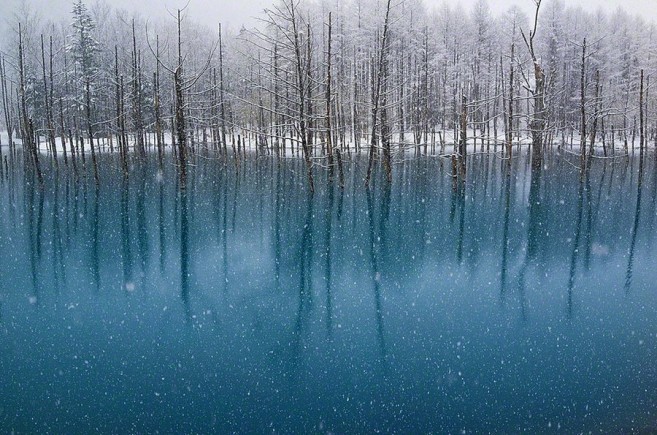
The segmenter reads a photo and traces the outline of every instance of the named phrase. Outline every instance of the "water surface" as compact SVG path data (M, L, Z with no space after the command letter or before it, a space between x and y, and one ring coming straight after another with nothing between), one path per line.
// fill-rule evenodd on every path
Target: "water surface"
M95 186L92 173L51 175L43 190L35 186L30 175L15 169L0 188L0 430L26 432L341 432L557 432L646 430L657 425L657 283L655 224L657 197L654 157L593 161L589 171L580 171L578 158L551 154L541 172L532 171L525 157L515 160L510 169L497 156L471 156L467 183L454 185L446 161L420 158L397 165L390 188L376 172L371 190L363 189L364 164L348 163L345 189L328 186L325 174L318 176L315 196L307 194L303 162L293 159L252 158L238 165L200 157L191 168L188 184L181 190L172 164L159 171L156 162L134 163L127 179L122 176L118 159L102 156L99 187Z

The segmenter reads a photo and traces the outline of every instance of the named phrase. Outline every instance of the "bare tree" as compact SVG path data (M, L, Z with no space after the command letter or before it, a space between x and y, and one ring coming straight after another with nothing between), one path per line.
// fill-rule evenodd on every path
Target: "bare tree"
M46 74L46 67L44 43L43 33L41 36L42 77L44 91L43 95L44 99L44 105L46 117L46 123L48 142L52 153L55 166L58 164L53 121L52 110L52 54L52 37L50 40L51 44L50 55L50 90L49 92L48 82Z
M8 79L7 78L5 60L3 56L0 56L0 92L2 97L1 102L4 115L5 126L7 130L10 155L13 155L14 146L13 137L13 128L14 130L12 112L11 95L8 91L7 83Z
M532 140L532 166L537 168L542 166L543 141L546 123L545 92L545 74L542 67L535 50L534 41L538 26L538 20L540 8L542 0L533 0L536 6L533 27L529 34L529 39L521 28L521 33L526 45L533 64L534 80L533 88L528 84L527 89L532 96L534 104L532 119L530 125Z
M180 182L180 188L185 190L187 177L187 164L188 142L187 138L186 93L194 86L210 65L212 57L216 48L216 44L214 44L203 67L194 75L186 76L184 68L184 58L182 48L182 32L181 27L183 19L181 15L181 10L179 9L176 16L177 34L177 63L173 66L167 66L161 59L158 52L154 51L147 37L147 41L150 51L154 55L156 62L173 76L175 100L175 124L178 149L177 151Z
M370 145L367 172L364 186L369 187L375 152L378 146L377 133L377 121L381 100L382 88L385 74L387 74L387 57L389 20L391 5L391 0L387 0L385 16L378 57L375 73L375 78L373 81L372 102L371 115L371 128ZM388 167L392 164L388 159L384 164ZM388 156L384 156L384 160L389 158L389 153Z
M37 147L38 145L35 135L32 119L28 116L27 98L26 93L23 36L22 27L19 22L18 34L19 32L19 44L18 48L19 62L19 89L20 107L22 118L22 133L24 152L26 147L32 161L39 183L43 184L44 180L42 175Z
M326 92L325 98L326 108L326 137L327 151L329 170L329 181L332 181L334 169L332 136L331 113L332 96L331 89L331 58L332 36L332 14L329 12L328 21L327 52L326 58L327 60Z

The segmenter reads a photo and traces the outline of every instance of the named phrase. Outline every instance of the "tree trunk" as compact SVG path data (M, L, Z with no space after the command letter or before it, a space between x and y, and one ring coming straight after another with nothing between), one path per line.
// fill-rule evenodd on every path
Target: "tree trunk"
M329 11L328 22L327 56L326 97L325 95L326 111L326 138L329 173L329 182L332 182L334 170L332 134L331 121L331 54L332 32L332 15Z
M586 62L586 37L583 42L581 69L580 92L580 147L582 158L583 160L585 158L586 150L586 137L587 133L586 110L586 92L586 75L585 77L586 69L585 70Z
M133 75L132 79L133 89L133 95L132 104L135 127L136 143L137 150L142 158L145 158L144 130L143 123L143 118L141 104L141 64L140 54L137 50L136 43L135 23L133 18L132 24L133 54Z
M297 79L298 91L299 128L299 132L306 169L310 192L311 194L314 193L314 183L311 156L311 150L308 141L308 137L306 113L306 100L307 93L306 86L310 86L312 83L306 83L304 79L309 76L303 73L304 65L304 60L301 53L301 43L299 40L299 32L297 26L297 20L295 8L295 1L293 0L290 3L291 20L294 36L293 42L295 54L295 63Z
M183 61L181 35L181 21L180 10L178 10L177 17L178 43L178 63L174 75L175 101L176 128L178 143L178 157L179 167L180 187L183 191L186 187L186 155L187 147L186 126L184 97L183 84Z
M2 95L2 106L5 119L5 125L7 129L10 156L13 155L13 126L11 112L11 101L10 103L11 96L8 95L7 88L7 81L4 57L0 57L0 91ZM2 164L1 160L0 164Z
M600 104L600 73L598 69L596 72L595 96L594 107L594 114L591 128L590 137L590 143L589 154L592 155L594 154L594 148L597 134L597 130Z
M645 139L645 130L644 123L645 125L644 116L644 71L645 70L641 69L640 74L640 88L639 103L640 133L640 153L644 153Z
M37 140L35 138L32 120L29 117L27 109L27 102L25 84L25 75L24 62L23 45L21 24L19 22L19 86L20 102L23 126L23 143L24 153L25 151L25 146L32 160L38 181L42 185L44 181L40 166L37 145Z
M92 120L91 101L90 83L88 77L85 81L85 107L86 111L87 131L90 145L92 161L94 172L94 177L96 185L99 185L99 177L97 161L94 142L94 136ZM82 143L82 147L84 147L84 143Z
M388 57L386 54L383 58L381 66L381 103L380 120L381 138L383 150L383 163L387 181L388 183L392 183L392 169L391 146L391 137L390 128L388 120L388 110L387 106L388 102L387 96L388 92L388 88L389 74L388 70L389 64ZM389 49L389 38L385 39L382 49L387 53ZM426 141L425 143L425 155L426 153Z
M219 63L220 85L220 104L221 126L221 140L223 148L224 156L227 154L226 131L226 127L225 123L226 117L225 107L224 92L224 78L223 57L223 53L222 30L221 24L219 24ZM235 148L233 143L232 149L235 156Z
M49 91L46 73L45 51L44 46L44 39L42 33L41 38L42 71L42 75L44 90L44 106L46 113L46 124L48 141L53 157L53 161L56 168L58 165L57 152L56 147L54 129L52 114L52 103L49 97L51 94ZM51 80L52 78L52 37L50 43L50 55ZM51 81L51 88L52 86L52 79Z
M374 88L372 106L372 118L370 145L367 172L364 186L369 187L375 151L378 144L376 130L383 76L382 72L386 54L387 40L388 35L389 19L391 0L387 0L387 4L381 45L378 62L378 69L376 77L374 81Z
M460 119L460 129L459 152L459 162L460 174L464 177L466 173L467 145L467 130L468 110L468 106L467 97L463 93L462 100Z
M514 109L514 58L515 44L512 43L511 48L510 75L509 100L508 118L507 135L507 158L511 159L512 155L513 133Z
M156 143L158 154L158 160L161 169L163 162L163 156L164 152L162 119L160 97L160 67L159 62L156 62L156 69L153 80L154 84L154 106L156 138ZM159 59L159 36L156 41L156 55Z

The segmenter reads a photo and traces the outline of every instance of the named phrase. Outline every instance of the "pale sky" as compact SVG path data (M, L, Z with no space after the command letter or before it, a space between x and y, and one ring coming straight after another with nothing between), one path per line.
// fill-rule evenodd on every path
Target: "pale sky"
M632 15L639 15L648 20L657 21L657 0L564 0L565 6L570 7L580 6L585 10L594 12L600 9L604 11L611 12L615 11L621 5L626 11ZM534 10L534 4L533 0L489 0L488 2L492 11L496 12L497 10L504 11L514 4L522 7L533 14ZM466 11L471 9L477 0L444 0L449 4L462 4ZM442 0L424 0L427 5L436 5L441 4ZM543 3L547 3L548 0L544 0Z
M272 4L273 0L190 0L189 9L190 17L206 25L214 26L220 21L233 29L238 28L243 24L250 25L254 24L253 16L259 16L262 10ZM565 0L566 6L581 6L588 11L594 11L600 8L611 12L621 5L632 15L640 15L649 20L657 21L657 0ZM106 0L110 5L129 10L137 9L144 15L150 14L154 16L166 16L168 7L172 11L185 5L188 0ZM72 0L0 0L2 15L14 9L19 2L25 1L35 9L39 10L44 18L51 15L57 19L69 17ZM514 4L521 6L529 12L533 11L533 0L489 0L490 9L496 14L504 11ZM459 4L469 11L477 0L424 0L429 7L437 6L443 1L453 5ZM95 0L87 0L87 5L91 4Z

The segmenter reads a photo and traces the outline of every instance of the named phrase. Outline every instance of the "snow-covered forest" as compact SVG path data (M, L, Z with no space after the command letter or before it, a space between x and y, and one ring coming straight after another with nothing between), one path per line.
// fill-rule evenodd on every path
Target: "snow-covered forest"
M562 0L532 0L537 14L528 16L519 8L495 12L482 0L471 11L445 5L429 11L420 0L276 0L261 16L257 28L241 28L238 33L223 32L218 15L216 28L202 28L183 9L166 21L157 22L134 12L114 9L107 3L74 1L68 21L52 22L26 6L12 13L1 53L1 83L3 144L21 142L36 167L75 164L75 160L105 152L120 153L127 172L127 157L157 150L161 158L171 144L184 176L186 156L211 151L239 157L246 152L304 155L311 185L314 168L340 166L345 153L369 153L368 180L372 163L381 161L387 173L403 153L465 156L467 151L496 152L509 158L515 145L532 145L539 157L543 147L573 148L573 153L607 155L641 150L657 142L657 96L652 87L657 66L657 37L655 25L625 10L592 13L567 7Z

